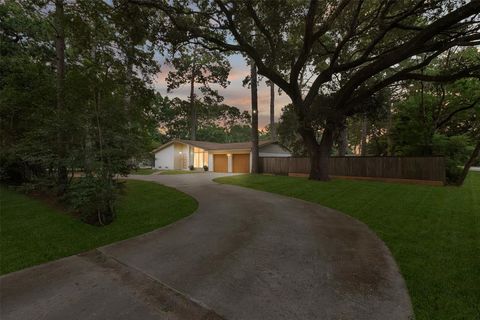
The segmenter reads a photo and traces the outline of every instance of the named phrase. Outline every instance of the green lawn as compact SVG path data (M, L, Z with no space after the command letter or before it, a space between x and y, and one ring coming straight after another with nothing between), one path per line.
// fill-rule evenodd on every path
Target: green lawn
M131 172L132 174L139 175L150 175L159 172L159 170L154 168L139 168Z
M371 227L388 245L401 269L409 290L417 319L480 319L480 173L472 172L463 187L439 187L345 180L336 180L329 182L318 182L300 178L279 176L248 175L217 178L216 182L233 184L276 193L318 203L328 207L337 209L362 221Z
M52 260L86 251L90 249L147 232L169 224L192 213L197 207L197 202L189 196L174 189L150 182L134 181L129 180L125 192L117 206L117 219L110 225L103 227L98 227L85 224L37 200L4 188L0 188L0 247L1 251L0 268L1 274L7 273Z

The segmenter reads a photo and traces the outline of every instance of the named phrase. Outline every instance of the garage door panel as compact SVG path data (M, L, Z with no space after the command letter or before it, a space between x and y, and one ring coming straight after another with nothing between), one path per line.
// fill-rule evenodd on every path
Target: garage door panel
M232 163L232 171L235 173L249 173L250 171L250 155L248 154L233 154Z
M213 155L214 165L214 172L228 172L228 159L226 154L215 154Z

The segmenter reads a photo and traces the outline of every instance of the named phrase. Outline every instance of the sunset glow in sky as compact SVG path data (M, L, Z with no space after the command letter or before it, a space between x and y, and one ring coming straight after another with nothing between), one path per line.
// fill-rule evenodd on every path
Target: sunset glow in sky
M230 85L225 89L218 86L211 86L218 89L219 93L225 98L225 103L243 110L251 111L251 104L250 89L242 86L242 81L250 72L250 68L246 63L244 59L241 55L233 55L229 58L232 68L229 77ZM265 78L259 82L258 94L259 114L259 127L262 128L269 123L270 93L270 89L265 83ZM155 87L162 96L177 97L183 99L187 99L189 95L189 85L185 85L167 94L167 86L165 80L169 70L168 66L163 65L161 73L157 77L155 83ZM290 98L284 93L279 95L276 87L275 110L275 116L277 121L282 109L286 104L290 103Z

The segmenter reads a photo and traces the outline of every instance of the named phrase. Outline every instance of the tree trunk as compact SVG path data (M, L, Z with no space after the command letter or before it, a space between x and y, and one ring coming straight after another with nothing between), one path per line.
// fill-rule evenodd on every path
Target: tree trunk
M131 96L133 89L133 61L134 47L133 42L130 43L126 53L126 84L124 100L124 105L126 118L128 127L131 128L131 121L130 117L131 109Z
M329 161L334 139L333 136L334 128L328 127L324 129L320 143L317 143L315 131L311 128L303 128L299 129L299 132L309 153L311 167L309 177L310 180L330 181L329 172Z
M83 167L86 176L92 176L93 168L93 158L94 160L93 153L93 144L91 130L90 125L87 124L85 129L86 129L85 139L84 156L84 169Z
M390 104L388 109L387 110L388 114L387 115L388 120L387 129L387 154L388 156L392 156L393 154L393 140L392 136L393 120L392 104Z
M366 116L363 116L362 122L361 125L361 156L366 156L367 154L367 132L368 120Z
M251 137L252 143L252 164L251 173L259 173L258 165L259 159L259 149L258 142L259 144L258 123L258 104L257 81L257 72L255 63L251 60L251 92L252 114L252 133Z
M276 141L276 136L275 117L275 84L272 82L270 82L270 129L271 139L272 141Z
M468 174L469 170L474 163L477 158L478 160L478 158L480 154L480 141L478 141L475 148L472 153L470 157L464 166L462 173L456 183L459 186L463 185L464 181L466 178Z
M58 162L57 170L58 188L59 193L63 194L66 190L68 183L68 173L66 164L64 163L66 159L66 147L65 134L64 130L66 129L64 124L66 115L65 104L65 45L64 22L64 5L63 0L55 0L55 15L54 19L56 32L55 42L56 62L56 76L57 88L56 97L57 99L56 104L57 112L59 116L59 130L57 134Z
M340 130L338 138L338 156L344 157L346 155L348 146L347 135L347 127L345 124Z
M196 140L197 119L197 113L195 101L195 95L194 90L195 78L193 74L190 83L190 100L191 120L191 140Z
M190 88L190 96L191 128L191 134L190 139L195 141L196 139L197 125L197 107L195 101L195 89L196 67L196 49L197 51L196 45L193 50L191 71Z

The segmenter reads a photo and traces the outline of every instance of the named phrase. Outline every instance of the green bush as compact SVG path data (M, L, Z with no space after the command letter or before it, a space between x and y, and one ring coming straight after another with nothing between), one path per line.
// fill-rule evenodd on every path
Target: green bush
M455 183L458 179L462 172L463 166L468 159L471 153L473 148L468 137L464 135L452 136L449 137L444 135L436 134L433 138L432 148L434 155L441 155L445 156L446 164L446 173L447 183Z
M112 222L115 216L115 211L114 204L122 185L114 180L107 178L92 176L87 176L87 177L76 179L71 185L64 198L70 206L78 212L82 220L90 224L99 225L106 225Z

